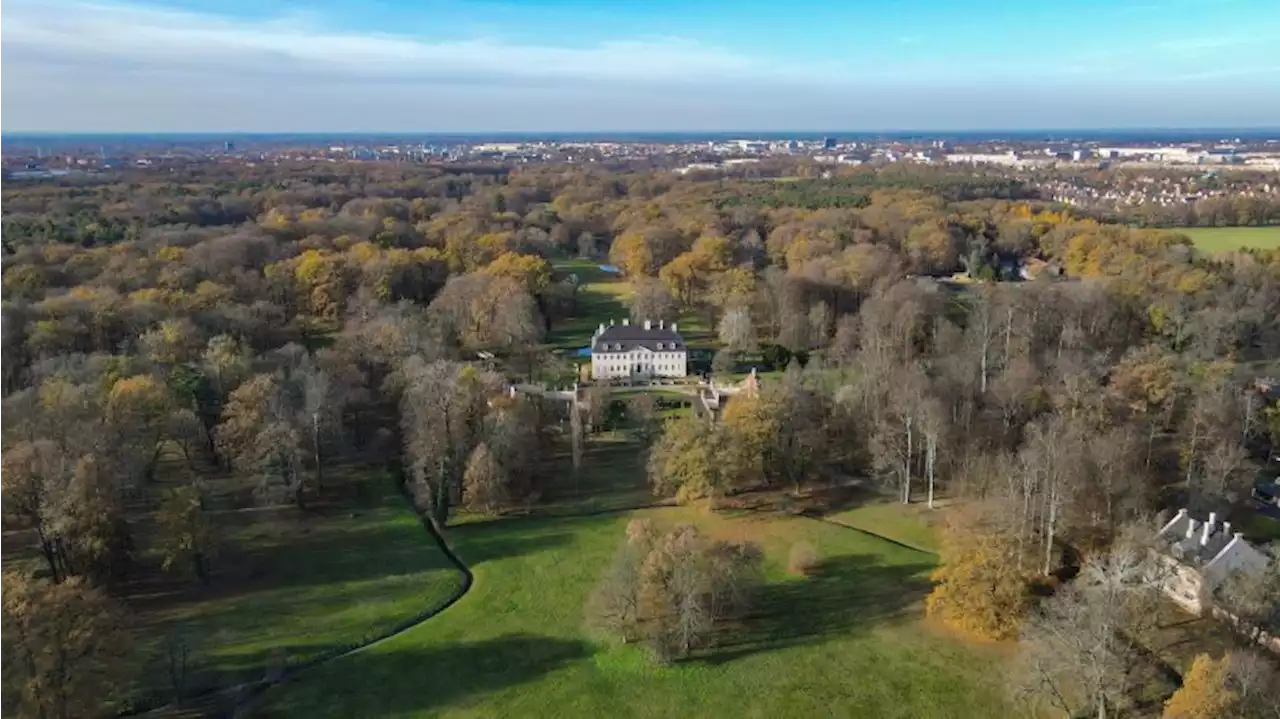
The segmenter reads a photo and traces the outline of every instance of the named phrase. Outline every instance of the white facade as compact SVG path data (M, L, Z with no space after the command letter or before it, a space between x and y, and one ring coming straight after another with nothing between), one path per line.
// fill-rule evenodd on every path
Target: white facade
M591 353L593 379L610 379L643 380L654 378L677 378L687 376L687 349L673 322L669 327L662 323L655 324L647 321L642 326L632 326L625 318L621 325L600 325L593 338Z
M1241 533L1232 531L1230 522L1218 522L1216 513L1210 513L1207 522L1191 518L1184 508L1158 532L1157 539L1161 547L1161 558L1167 573L1161 580L1163 592L1186 610L1197 615L1203 612L1203 601L1232 572L1254 573L1265 571L1270 561L1269 557L1245 541Z

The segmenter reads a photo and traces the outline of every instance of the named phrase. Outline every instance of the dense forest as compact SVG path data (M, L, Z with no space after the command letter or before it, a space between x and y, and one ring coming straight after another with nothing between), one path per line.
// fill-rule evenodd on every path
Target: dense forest
M1259 472L1275 474L1280 402L1267 379L1280 369L1280 250L1205 256L1176 232L1108 224L1041 201L1019 184L968 170L872 168L823 180L717 179L546 166L459 172L369 163L217 168L80 181L5 184L3 226L3 484L6 527L29 536L33 560L5 574L5 708L23 716L86 716L98 712L120 678L102 666L126 644L117 615L137 577L166 570L205 584L217 573L215 509L329 502L335 490L325 472L337 459L385 466L401 481L417 510L442 530L458 506L482 513L539 501L550 479L551 456L573 450L603 422L609 395L589 393L583 410L503 392L507 382L551 376L566 362L543 338L586 314L579 278L557 266L570 257L610 263L621 270L636 318L699 317L713 334L719 370L764 352L797 359L713 423L690 417L659 421L644 407L653 491L683 502L711 502L744 492L866 477L907 502L944 495L967 501L953 519L931 610L974 635L1023 637L1038 673L1016 689L1068 712L1124 713L1138 620L1136 579L1116 569L1155 514L1189 506L1194 512L1249 513L1249 490ZM1252 629L1280 630L1276 571L1264 589L1245 585L1220 598ZM1092 661L1121 668L1085 681L1067 681ZM1240 699L1237 716L1263 717L1274 707ZM1090 632L1099 642L1068 647L1060 638ZM156 481L166 457L184 479ZM232 477L251 479L246 491L218 491ZM78 660L50 655L71 643Z

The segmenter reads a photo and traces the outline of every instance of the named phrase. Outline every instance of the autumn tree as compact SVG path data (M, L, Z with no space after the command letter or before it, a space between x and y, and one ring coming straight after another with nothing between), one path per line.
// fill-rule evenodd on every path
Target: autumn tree
M750 352L756 348L755 331L749 310L746 306L729 309L721 318L718 331L721 343L731 352Z
M62 545L57 533L52 509L55 504L57 494L63 491L69 466L65 458L54 444L46 439L35 442L25 441L8 444L4 451L0 481L3 487L3 503L6 519L15 519L25 525L34 528L51 577L56 582L62 579L60 555Z
M291 394L278 376L258 373L232 392L223 410L223 422L218 428L217 439L220 450L230 458L234 467L254 474L259 480L256 492L262 501L273 502L287 497L300 507L305 506L304 490L305 486L304 460L306 456L305 433L298 425L298 398Z
M168 388L152 375L137 375L121 379L114 383L108 393L106 406L107 418L118 447L144 459L141 469L145 476L150 477L159 458L162 447L161 440L166 437L174 405L172 396Z
M674 496L682 505L705 499L713 501L730 488L721 461L722 436L715 426L696 416L687 416L667 421L661 436L650 451L647 467L650 485L657 496Z
M163 500L157 514L163 558L162 565L166 571L173 571L180 567L189 568L202 584L210 584L210 564L216 553L216 544L213 524L205 510L201 488L193 483L171 490Z
M475 447L467 461L462 481L462 492L464 499L464 506L470 510L490 515L498 513L508 499L505 473L503 467L497 462L486 443L482 442Z
M669 322L678 318L678 308L675 299L664 284L651 278L639 278L632 281L632 293L628 301L629 314L632 321L638 323L648 320L656 322L660 320Z
M1005 639L1018 635L1030 606L1028 575L1019 569L1018 548L1009 529L1001 524L989 509L975 508L954 514L944 523L940 544L939 567L930 575L935 585L926 600L927 612L958 630L986 639Z
M107 699L121 686L128 665L129 639L121 608L102 591L77 576L58 583L32 578L6 569L3 576L3 625L4 629L3 674L5 712L24 717L46 717L50 719L70 719L99 715Z
M1183 685L1166 701L1162 719L1217 719L1236 715L1239 698L1228 683L1229 664L1226 656L1216 660L1209 655L1203 653L1196 656L1191 667L1183 678Z
M1054 596L1041 602L1029 618L1022 642L1021 672L1014 675L1017 692L1034 701L1045 701L1065 713L1079 715L1086 712L1103 719L1123 709L1130 700L1135 662L1142 661L1133 640L1149 628L1159 604L1159 568L1138 533L1126 533L1107 551L1088 562L1074 582L1057 590Z
M454 506L462 492L462 482L468 460L482 436L488 399L498 394L500 380L474 368L445 361L424 362L419 358L409 358L401 372L405 388L401 400L401 425L408 482L418 509L442 531Z
M663 662L682 657L707 644L717 623L742 614L750 605L762 580L763 555L755 545L713 541L704 537L692 525L682 525L661 534L647 520L637 520L628 525L627 536L588 601L588 621L596 627L625 641L644 639L657 660Z
M588 623L601 632L619 637L624 643L640 639L640 568L657 538L656 531L649 520L632 519L627 528L627 538L618 548L588 599L587 610Z

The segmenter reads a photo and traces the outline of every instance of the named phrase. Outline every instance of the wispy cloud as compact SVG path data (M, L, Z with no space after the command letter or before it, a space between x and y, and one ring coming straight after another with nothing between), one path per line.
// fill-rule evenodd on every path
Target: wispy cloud
M515 44L492 38L430 40L385 33L353 33L325 28L306 16L282 16L266 20L239 19L132 4L115 5L69 0L10 0L5 5L2 33L4 60L74 63L115 63L135 69L200 69L222 73L244 71L306 72L351 77L444 79L463 78L477 83L486 79L552 79L615 82L622 81L685 81L723 78L785 76L796 70L683 38L673 37L609 39L587 47Z

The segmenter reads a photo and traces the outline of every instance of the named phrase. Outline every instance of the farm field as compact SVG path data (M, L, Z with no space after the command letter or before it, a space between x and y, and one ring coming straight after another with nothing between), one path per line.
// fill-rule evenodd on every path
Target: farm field
M1179 228L1175 230L1191 238L1198 249L1210 253L1228 252L1247 248L1270 249L1280 248L1280 226L1268 226L1264 227L1223 227L1201 228Z
M687 508L667 507L593 516L516 518L463 524L449 531L452 544L476 575L469 595L434 619L390 641L318 669L266 693L260 715L273 717L408 716L494 717L689 716L800 717L804 716L957 717L1004 715L997 672L989 671L1000 649L966 646L922 618L921 599L926 591L933 557L819 520L770 513L710 514ZM765 549L768 583L755 613L719 645L666 668L654 665L641 647L616 645L591 637L584 629L583 603L622 537L628 520L645 516L664 526L690 521L712 536L757 542ZM820 575L806 580L783 572L789 547L800 539L812 543L824 559Z

